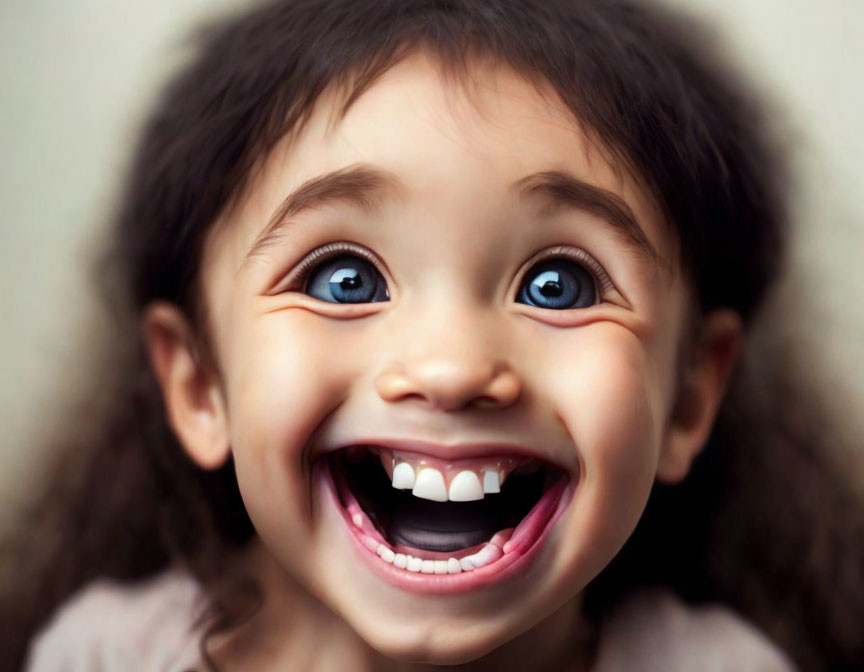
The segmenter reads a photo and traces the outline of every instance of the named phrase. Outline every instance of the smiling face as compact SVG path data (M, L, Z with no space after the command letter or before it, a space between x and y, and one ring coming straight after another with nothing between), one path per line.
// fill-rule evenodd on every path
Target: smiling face
M716 359L694 382L694 401L680 425L671 421L686 294L674 262L678 254L654 204L625 172L615 169L558 100L507 69L476 66L472 92L440 79L434 61L417 54L392 68L359 97L342 120L334 118L335 96L323 96L303 131L274 147L237 207L216 225L206 247L201 271L219 382L203 382L177 334L181 328L164 305L150 312L148 336L175 430L191 455L203 466L220 465L232 450L241 493L263 544L280 566L341 617L373 647L393 657L436 662L468 661L514 638L575 597L612 558L636 526L655 478L679 479L704 441L724 385L727 362ZM420 515L448 515L443 507L493 505L521 471L545 474L533 531L506 533L485 567L466 568L456 533L445 532L424 549L405 522L374 526L375 506L353 527L352 514L363 513L334 495L333 474L350 474L357 464L379 472L379 524L394 493L422 503ZM419 559L456 559L460 573L443 576L398 566L391 551L408 553L413 542ZM388 482L400 462L410 466L411 478L395 491ZM354 445L372 446L364 463L342 459ZM502 494L482 493L485 478L503 479ZM428 504L446 496L484 502Z

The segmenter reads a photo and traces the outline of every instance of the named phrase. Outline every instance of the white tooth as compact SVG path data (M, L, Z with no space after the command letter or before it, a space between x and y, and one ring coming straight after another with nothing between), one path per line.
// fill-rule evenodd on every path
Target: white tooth
M463 470L456 475L451 482L449 492L449 501L474 501L483 499L483 488L475 472L468 470Z
M417 497L434 501L445 502L448 500L446 487L441 472L434 468L427 467L420 470L416 477L416 481L413 487L412 494Z
M462 568L459 561L455 558L450 557L447 562L448 573L453 574L462 572Z
M462 562L467 562L471 564L473 569L480 567L484 564L479 559L479 553L473 555L462 558Z
M486 544L482 549L473 555L466 558L474 564L475 568L481 567L489 563L499 555L499 549L495 548L492 544Z
M459 559L459 563L463 571L469 571L475 568L475 566L471 560L467 557L462 557L464 558Z
M402 462L395 466L393 470L392 487L398 489L412 489L415 484L415 476L413 467L408 462Z
M484 471L483 484L483 493L500 493L500 480L498 471L489 470Z
M395 557L395 553L384 545L380 544L377 550L377 554L384 560L389 563L393 564Z
M355 526L360 527L362 527L363 517L362 513L357 512L359 513L355 513L352 517L352 520Z
M435 560L434 563L434 574L448 574L448 562L445 560Z
M421 566L421 572L425 574L430 574L434 573L434 566L435 562L431 560L423 560Z
M396 553L394 560L394 565L399 568L404 569L407 567L408 559L405 554Z
M484 565L487 564L495 559L500 556L501 552L495 546L491 544L487 544L479 553L482 558Z
M412 572L421 572L422 563L423 561L419 558L409 556L407 567L408 570Z

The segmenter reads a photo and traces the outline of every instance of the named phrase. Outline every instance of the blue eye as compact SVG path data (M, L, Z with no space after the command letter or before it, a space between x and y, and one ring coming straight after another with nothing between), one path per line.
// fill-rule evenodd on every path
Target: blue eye
M517 295L517 302L549 309L566 309L588 307L596 303L596 290L592 275L580 265L568 259L556 258L539 263L527 273Z
M311 296L323 301L341 303L362 303L386 301L390 299L386 283L379 272L371 262L350 254L344 254L326 260L308 275L305 292Z

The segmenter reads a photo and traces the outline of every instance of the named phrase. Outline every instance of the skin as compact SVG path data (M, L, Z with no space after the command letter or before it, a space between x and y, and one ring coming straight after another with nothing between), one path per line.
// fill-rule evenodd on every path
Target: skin
M335 91L322 97L303 131L286 138L266 157L240 202L216 224L207 241L201 273L214 366L208 366L188 321L174 305L153 304L145 315L144 331L173 427L191 457L205 468L217 467L233 453L242 496L259 535L244 559L267 591L268 602L250 626L223 643L218 655L228 663L263 669L301 661L305 669L325 669L337 650L342 669L407 669L473 662L473 669L505 669L529 656L538 669L582 669L590 663L590 635L578 615L579 594L619 550L638 522L653 482L681 480L706 439L740 347L740 321L726 309L704 316L695 342L683 341L688 291L678 270L676 244L650 197L547 89L495 64L474 64L470 85L441 80L435 61L418 53L392 68L363 93L341 120L334 113L340 99ZM572 502L531 568L511 581L467 594L443 596L414 594L389 585L360 563L335 512L312 481L308 466L328 445L365 435L422 438L442 445L493 440L521 444L567 469L577 485ZM355 305L330 303L305 295L289 280L300 261L314 248L342 240L362 245L382 264L391 300ZM665 263L661 269L632 251L598 215L573 208L546 212L539 201L519 198L509 186L531 172L560 169L622 198ZM362 162L382 167L405 184L365 207L340 201L298 213L275 244L247 262L244 257L286 195L312 177ZM588 251L612 280L596 306L555 311L514 301L532 255L561 244ZM310 636L326 636L330 653L309 651Z

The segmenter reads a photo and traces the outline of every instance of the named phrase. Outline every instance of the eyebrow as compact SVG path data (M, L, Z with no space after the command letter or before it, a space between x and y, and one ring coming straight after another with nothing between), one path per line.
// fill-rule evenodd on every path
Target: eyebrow
M281 240L281 234L289 219L303 211L337 202L353 205L365 211L370 211L389 195L405 190L403 184L394 174L366 164L358 164L317 176L306 181L288 195L272 215L267 225L255 241L243 261L243 265L247 264L251 259L262 254Z
M513 184L519 190L521 197L538 197L548 202L542 212L547 215L561 208L572 208L582 210L597 216L613 227L622 237L624 242L636 253L648 259L659 268L663 267L662 257L639 225L636 218L628 204L617 194L582 181L563 171L544 171L529 175Z
M282 232L290 218L304 211L338 202L349 204L369 212L387 198L405 191L404 184L395 174L367 164L356 164L351 166L323 174L306 181L288 195L272 215L267 225L255 241L243 261L243 266L280 241ZM544 171L531 174L515 182L512 186L523 199L539 199L547 202L542 213L547 214L562 208L574 208L598 216L622 235L623 241L635 252L646 257L659 267L663 266L662 258L639 225L631 209L621 197L612 192L587 183L564 171Z

